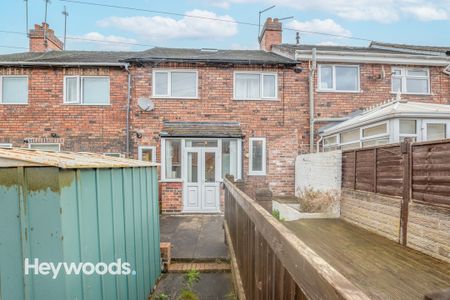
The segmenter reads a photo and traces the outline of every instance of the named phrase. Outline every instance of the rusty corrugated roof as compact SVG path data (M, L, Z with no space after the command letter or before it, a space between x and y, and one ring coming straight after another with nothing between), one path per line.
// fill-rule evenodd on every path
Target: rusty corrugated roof
M244 137L241 128L240 123L236 122L164 122L162 130L160 134L161 137L191 137L214 138L239 138Z
M64 169L98 168L118 168L141 167L157 166L159 164L144 161L122 158L107 156L99 154L82 152L83 153L67 152L60 152L33 150L21 148L0 148L0 167L27 166L43 166L58 167Z

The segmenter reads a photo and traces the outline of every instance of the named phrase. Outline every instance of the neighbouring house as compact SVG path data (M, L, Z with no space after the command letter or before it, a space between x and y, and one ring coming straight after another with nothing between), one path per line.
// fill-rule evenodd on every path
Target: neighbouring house
M139 52L61 51L62 45L51 33L52 43L45 39L41 29L49 25L35 26L30 43L30 52L0 56L0 71L2 90L0 101L0 115L7 125L0 127L0 143L4 146L21 146L37 149L88 151L118 156L125 156L160 162L160 184L163 212L216 212L220 210L219 184L226 173L234 175L254 190L259 187L269 187L275 195L294 195L294 162L297 154L310 151L318 138L315 131L322 125L347 119L347 114L376 104L382 99L389 99L400 87L404 100L428 103L449 104L450 78L444 71L450 63L446 48L430 51L424 49L405 51L410 46L388 49L376 48L375 43L365 48L298 45L282 44L282 26L278 20L269 18L263 27L260 39L261 50L232 50L156 48Z
M450 138L450 105L404 101L400 99L382 104L373 108L362 111L358 114L354 115L348 120L335 125L326 127L321 130L321 145L324 151L329 151L339 149L345 150L370 147L401 142L407 138L414 142L440 140Z

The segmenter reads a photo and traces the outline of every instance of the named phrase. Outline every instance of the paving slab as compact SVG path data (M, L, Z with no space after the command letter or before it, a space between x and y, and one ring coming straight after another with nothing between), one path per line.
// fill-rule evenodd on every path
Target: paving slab
M160 220L161 232L161 242L170 242L172 245L172 259L179 260L202 260L229 259L227 247L224 242L223 215L162 215Z
M200 300L231 300L236 299L234 295L232 281L231 273L225 273L200 273L200 281L194 285L193 290L198 295ZM185 274L181 273L165 273L162 277L153 294L152 299L178 299L181 290L184 286L184 278ZM168 298L161 297L162 294L166 295Z

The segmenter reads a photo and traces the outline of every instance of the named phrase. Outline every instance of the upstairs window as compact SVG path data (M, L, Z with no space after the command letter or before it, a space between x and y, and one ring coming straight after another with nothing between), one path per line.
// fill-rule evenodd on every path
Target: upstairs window
M197 71L184 70L170 71L166 71L158 70L153 72L153 97L174 98L198 98L198 76Z
M399 93L420 94L430 94L430 87L429 70L426 68L403 68L397 67L392 69L392 92L394 93L401 92Z
M236 72L234 75L234 99L239 100L272 100L277 99L277 74L273 73L265 73L243 72Z
M1 76L0 78L1 82L0 89L1 90L0 95L0 103L5 104L28 104L28 76Z
M64 81L64 103L69 104L101 105L106 105L110 103L110 81L109 77L103 76L65 76Z
M250 153L249 158L249 175L266 175L266 138L249 138L249 149Z
M359 66L337 65L320 65L318 74L319 86L319 91L329 91L352 92L357 92L360 90L359 85Z

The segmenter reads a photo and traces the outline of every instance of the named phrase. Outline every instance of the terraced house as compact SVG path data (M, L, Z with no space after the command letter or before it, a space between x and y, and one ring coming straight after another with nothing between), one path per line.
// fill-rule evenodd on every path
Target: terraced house
M84 151L127 156L160 162L160 184L163 212L218 212L220 208L220 182L225 174L231 174L254 187L268 186L275 195L294 195L294 160L298 153L311 151L318 138L315 133L320 126L345 120L349 113L389 100L400 90L405 100L450 104L450 81L447 67L450 63L449 48L403 46L374 43L364 48L313 46L282 43L281 22L269 18L264 25L260 39L261 50L180 49L156 48L140 52L62 51L62 44L49 29L45 40L42 26L37 25L30 35L30 52L0 56L1 87L0 112L3 121L0 130L0 143L4 146L18 146L38 149Z

